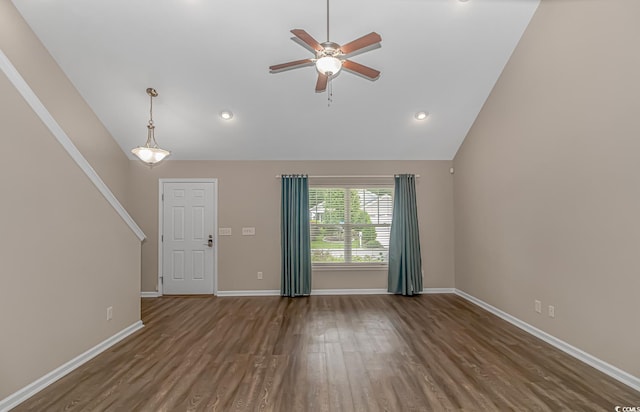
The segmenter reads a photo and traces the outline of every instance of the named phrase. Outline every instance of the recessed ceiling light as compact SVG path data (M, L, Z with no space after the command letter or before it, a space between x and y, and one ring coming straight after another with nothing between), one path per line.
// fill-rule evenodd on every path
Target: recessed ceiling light
M224 110L220 112L220 117L225 120L229 120L233 118L233 113L229 110Z
M422 111L418 111L420 112L416 112L414 116L417 120L423 120L427 118L429 114L428 112Z
M469 0L457 0L460 2L466 2Z

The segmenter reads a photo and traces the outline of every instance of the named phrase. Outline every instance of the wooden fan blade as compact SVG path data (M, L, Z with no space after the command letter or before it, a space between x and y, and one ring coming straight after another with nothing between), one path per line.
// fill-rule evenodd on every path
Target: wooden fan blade
M272 72L281 71L287 69L291 69L309 65L314 63L312 59L305 59L301 60L293 61L281 64L270 66L269 69Z
M329 76L320 73L319 72L315 90L317 92L321 92L325 91L327 86Z
M305 31L301 29L294 29L290 31L292 33L301 40L312 48L317 51L319 51L323 50L323 48L318 41L317 41L310 35Z
M382 40L380 35L374 32L372 32L340 47L340 50L345 54L349 54L353 52L371 45L378 43Z
M379 77L380 72L376 70L371 68L349 60L345 60L342 65L344 69L349 70L362 75L373 80Z

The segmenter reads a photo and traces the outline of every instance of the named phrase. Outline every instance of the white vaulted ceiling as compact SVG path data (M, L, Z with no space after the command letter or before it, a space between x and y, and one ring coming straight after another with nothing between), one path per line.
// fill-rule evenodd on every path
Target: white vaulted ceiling
M374 31L382 36L381 47L355 56L352 60L383 72L376 82L343 71L333 82L333 102L329 108L326 93L315 93L316 70L311 66L278 73L269 73L268 66L314 56L292 39L291 29L302 28L321 42L326 40L326 0L232 0L120 0L98 1L74 0L13 0L14 4L128 156L132 147L145 143L149 104L146 87L154 87L160 95L153 100L157 142L174 153L170 159L264 159L283 160L378 159L383 160L452 159L467 133L538 6L539 0L339 0L331 1L330 40L342 44ZM234 113L233 120L223 121L218 114L226 108ZM413 116L418 110L431 113L426 121L417 121Z

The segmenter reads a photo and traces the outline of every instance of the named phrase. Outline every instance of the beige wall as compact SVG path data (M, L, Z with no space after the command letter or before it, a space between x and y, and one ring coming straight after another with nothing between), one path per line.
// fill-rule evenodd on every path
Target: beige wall
M129 161L121 149L56 63L9 0L0 0L0 49L5 53L22 76L83 155L126 209L128 205L126 194Z
M3 154L0 164L0 190L2 197L0 208L0 263L0 400L17 391L140 319L139 295L140 241L54 138L4 75L0 71L0 136ZM114 145L102 127L35 38L8 0L0 0L0 47L26 78L47 107L69 133L85 134L75 142L83 142L84 152L112 188L122 196L126 191L126 175L118 168L128 168L128 159L115 161ZM106 159L91 153L93 147L112 151ZM113 306L114 320L106 322L106 309Z
M218 178L218 227L232 227L233 236L219 236L218 290L280 290L280 181L274 177L284 173L306 173L312 175L375 175L401 173L415 173L421 176L417 182L417 188L423 265L425 270L425 287L453 287L453 210L452 177L449 173L450 161L259 161L168 161L161 166L150 169L138 162L132 161L130 213L148 237L143 245L142 260L142 291L155 291L157 283L158 182L160 178ZM313 289L386 288L386 271L342 272L314 271ZM256 227L256 236L241 236L241 227ZM264 280L256 280L258 270L264 273Z
M456 287L636 376L640 376L640 329L638 323L640 281L638 259L640 243L640 163L637 158L640 151L640 56L638 52L640 4L637 0L543 0L537 12L455 159L454 196L455 201ZM534 312L534 299L541 300L545 310L542 315ZM546 316L547 305L555 305L556 319Z
M0 217L0 249L2 266L2 286L0 290L0 324L3 328L0 343L0 400L16 391L140 319L139 296L140 241L34 114L4 75L0 74L0 133L7 138L3 140L3 149L7 154L0 163L0 186L3 196ZM113 305L114 320L106 322L106 309ZM16 154L29 152L29 161Z

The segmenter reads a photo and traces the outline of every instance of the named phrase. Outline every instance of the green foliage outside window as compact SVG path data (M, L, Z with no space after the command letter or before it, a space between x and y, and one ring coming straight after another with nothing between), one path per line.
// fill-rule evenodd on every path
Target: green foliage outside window
M317 263L353 263L386 262L388 254L388 232L391 222L392 194L394 189L386 188L360 189L350 188L312 188L309 191L312 262ZM378 238L381 233L383 237L382 241Z

